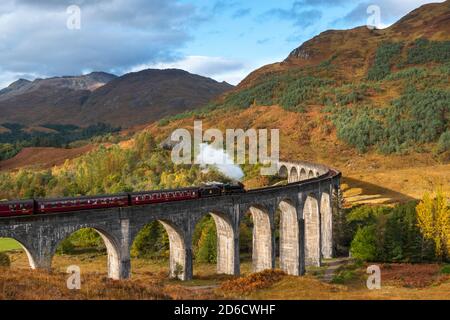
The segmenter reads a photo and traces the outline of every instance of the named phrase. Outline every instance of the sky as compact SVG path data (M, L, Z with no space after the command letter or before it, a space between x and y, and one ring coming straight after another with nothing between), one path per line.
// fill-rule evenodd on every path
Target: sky
M266 64L284 60L290 52L312 37L328 29L347 29L366 24L373 11L367 12L371 4L379 7L379 28L387 27L412 10L426 3L444 1L410 0L280 0L274 1L262 0L61 0L0 0L0 89L20 78L30 79L84 74L94 71L103 71L119 75L148 68L179 68L217 80L237 84L252 71Z

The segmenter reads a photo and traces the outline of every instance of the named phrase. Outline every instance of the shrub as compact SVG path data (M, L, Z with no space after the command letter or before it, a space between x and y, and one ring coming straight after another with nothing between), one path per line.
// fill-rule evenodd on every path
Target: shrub
M352 257L362 260L367 261L372 261L376 260L377 256L376 230L374 225L359 228L351 244L351 248L350 250Z
M10 261L9 257L6 253L2 252L0 252L0 267L10 267L11 262Z
M305 77L301 76L300 78L294 79L290 79L287 81L287 85L280 96L278 101L281 106L287 110L294 110L302 112L304 108L302 106L304 102L305 102L316 94L318 88L325 86L331 83L329 80L320 79L315 77L307 76Z
M349 281L355 278L356 275L355 271L351 270L343 270L334 275L331 282L337 284L344 284Z
M131 250L131 254L133 257L146 258L167 258L169 255L169 243L167 234L160 222L155 221L147 225L139 232L134 241Z
M441 268L440 272L443 274L450 274L450 265L448 264L446 265L445 265Z
M440 137L438 143L437 149L439 153L442 153L450 150L450 130L446 130Z
M69 254L73 253L75 248L69 238L65 238L60 244L57 250L57 253L60 254Z
M72 243L74 247L79 248L96 248L101 249L105 247L103 241L101 237L94 229L88 228L83 228L73 233L69 238L70 242Z
M268 106L274 104L274 100L275 90L279 83L279 78L275 76L271 76L260 83L250 88L244 89L237 92L231 94L226 97L224 105L228 107L233 107L246 108L250 107L254 103L258 105L266 105Z
M435 260L434 247L432 241L426 240L422 235L418 226L418 222L416 212L417 201L412 201L405 204L401 204L392 208L388 207L381 207L361 206L351 210L347 215L347 225L350 230L357 230L351 243L351 252L355 258L366 261L407 262L419 262Z
M427 39L422 38L415 41L414 45L408 50L407 63L412 64L420 64L430 62L438 62L442 63L450 61L450 41L430 41Z
M338 138L355 147L361 152L366 152L369 147L379 142L383 135L383 127L381 122L375 118L370 116L368 111L364 110L357 111L355 116L353 111L347 109L343 112L339 114L333 119L333 123L336 125Z
M393 101L390 108L386 111L386 126L385 135L386 137L381 146L388 144L397 147L402 145L407 146L408 144L423 143L427 143L437 141L441 133L445 131L448 125L449 121L447 114L450 110L450 92L442 90L434 89L426 90L421 92L412 87L408 87L400 98Z
M215 263L217 260L217 242L216 229L214 219L210 218L203 224L200 237L198 241L198 249L196 253L196 261L202 263Z
M278 270L266 270L257 273L253 273L248 276L226 281L221 284L220 289L223 293L235 295L238 294L244 295L249 294L254 291L258 289L262 289L267 288L280 281L285 275L284 271Z
M403 43L399 43L383 42L376 51L375 60L371 68L369 69L367 79L378 81L383 79L388 76L391 71L391 67L393 63L394 58L399 55L403 46Z
M411 68L408 68L389 75L389 76L386 77L386 80L392 80L390 81L404 79L409 79L419 78L424 76L428 73L427 72L425 68L420 68L415 67Z

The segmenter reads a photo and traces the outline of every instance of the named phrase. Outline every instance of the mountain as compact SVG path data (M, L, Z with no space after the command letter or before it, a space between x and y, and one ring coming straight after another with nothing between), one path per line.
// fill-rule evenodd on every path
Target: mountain
M0 101L4 101L17 96L30 93L41 90L43 91L48 90L70 89L77 91L85 90L92 91L104 85L115 78L117 77L114 75L102 72L93 72L89 74L80 76L75 76L55 77L44 79L38 79L31 81L24 79L19 79L6 88L0 91Z
M367 172L381 172L382 177L373 174L368 182L372 184L378 179L385 181L387 176L392 177L391 185L398 193L408 180L423 185L428 178L423 175L436 165L436 170L429 174L430 180L441 179L440 184L449 185L450 179L434 174L443 171L438 165L449 165L450 155L450 0L442 3L425 5L413 11L388 28L380 30L371 30L365 26L347 30L330 30L322 33L294 49L283 61L264 66L252 72L233 90L221 96L213 109L206 112L198 111L202 116L204 130L211 127L223 130L227 128L280 129L280 158L299 159L327 164L339 168L347 176L362 180L369 176ZM195 117L191 112L178 116L164 126L152 124L147 128L163 142L175 128L191 128ZM399 176L398 171L410 168L404 176ZM414 179L412 171L419 175Z
M344 173L342 187L347 202L385 203L417 199L437 185L442 185L445 191L450 192L450 121L450 76L450 1L438 4L428 4L413 11L387 29L376 30L360 27L349 30L331 30L324 32L294 49L283 61L265 66L253 72L236 87L227 91L203 109L184 113L157 123L153 122L145 128L160 142L164 142L176 128L192 129L194 120L201 116L204 131L209 128L227 129L231 128L280 129L280 157L286 159L299 159L326 164L337 168ZM161 95L170 93L160 89L174 90L160 81L152 82L152 71L147 71L117 78L97 90L88 93L80 108L85 116L92 112L98 120L111 118L109 114L100 115L96 109L109 108L113 114L115 99L122 101L115 106L121 110L125 102L133 113L122 116L135 117L141 107L128 90L143 92L147 86L157 87ZM271 181L263 176L246 182L246 186L267 185ZM148 91L147 101L151 102L156 93ZM181 72L179 78L186 79L187 75Z
M365 26L358 27L350 30L328 30L322 33L294 49L284 61L264 66L253 72L241 82L238 88L244 88L250 86L264 77L272 74L289 72L296 69L317 66L321 63L331 63L334 68L332 77L336 79L354 80L364 78L368 70L373 63L378 46L385 41L397 42L402 41L410 44L418 39L423 38L433 41L448 41L450 33L450 0L442 3L434 3L421 6L408 14L388 28L371 30Z
M191 74L181 70L145 70L118 77L104 72L95 72L81 76L56 77L31 81L21 79L13 83L8 87L0 91L0 123L17 123L29 126L35 126L48 123L59 124L72 124L81 126L102 122L125 127L151 122L167 115L171 115L184 111L193 109L207 103L211 99L233 87L226 83L219 83L211 79Z
M224 82L220 83L214 80L176 69L159 70L155 69L149 69L138 72L127 74L112 81L92 93L82 106L80 112L84 115L83 119L89 123L95 122L101 119L107 119L109 123L125 126L130 126L138 124L143 124L185 111L194 109L204 105L212 99L234 87Z

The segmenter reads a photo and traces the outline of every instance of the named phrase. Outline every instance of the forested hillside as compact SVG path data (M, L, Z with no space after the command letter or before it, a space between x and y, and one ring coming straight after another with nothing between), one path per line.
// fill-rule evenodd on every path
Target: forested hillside
M290 122L276 124L285 138L280 151L287 156L292 148L282 148L287 145L299 146L297 154L299 158L320 161L319 155L325 148L332 155L339 153L339 149L354 150L361 154L373 153L387 156L419 153L432 155L437 162L450 160L450 23L450 1L442 3L425 5L415 10L387 29L370 31L366 26L348 30L332 30L324 32L303 44L292 52L285 61L265 66L253 72L232 92L224 95L221 100L211 103L202 110L197 110L162 120L158 125L161 131L172 122L185 119L200 118L213 123L232 123L236 127L247 128L249 123L235 121L236 114L253 111L254 122L267 111L256 110L260 106L281 107L280 117L294 113L305 120L293 129ZM310 147L319 149L316 155L310 155L304 150ZM294 129L298 136L287 133Z
M92 195L137 191L175 188L201 185L201 183L213 181L231 181L213 168L203 169L198 166L182 165L174 165L170 158L170 152L159 147L151 135L146 131L135 136L132 144L125 148L115 144L109 147L103 146L63 165L46 170L32 170L22 169L16 172L0 172L0 200L24 199L29 198ZM133 255L142 257L167 258L169 250L167 235L159 221L145 227L136 240L132 251ZM216 235L214 220L208 215L198 225L194 236L195 252L198 262L214 262L216 258ZM78 247L93 247L104 248L103 242L98 234L92 230L83 229L73 235L62 243L60 251L68 254ZM241 226L243 235L242 246L243 251L248 253L251 241L251 220L249 216Z

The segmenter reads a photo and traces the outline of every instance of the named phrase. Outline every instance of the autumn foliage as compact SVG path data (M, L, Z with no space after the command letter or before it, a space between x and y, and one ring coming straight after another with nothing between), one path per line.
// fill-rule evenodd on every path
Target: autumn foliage
M422 233L425 238L433 241L435 245L435 254L440 259L447 259L450 255L450 209L447 203L447 200L442 191L438 190L435 198L433 199L429 194L425 194L422 201L416 206L418 225Z
M259 289L267 288L271 286L281 280L286 274L281 270L275 270L265 270L261 272L251 274L247 276L223 282L219 289L223 294L228 295L246 295L251 293Z

